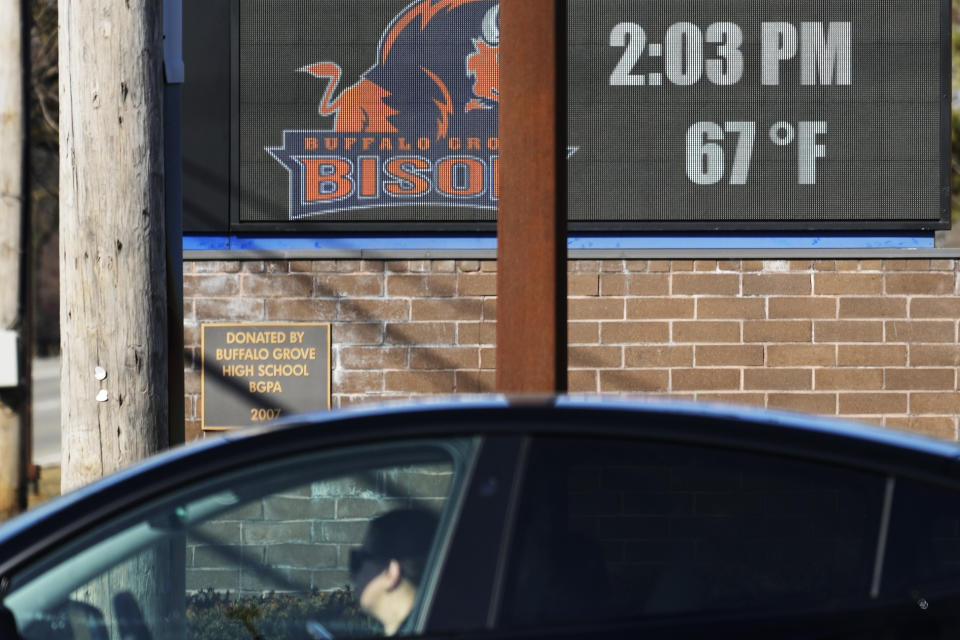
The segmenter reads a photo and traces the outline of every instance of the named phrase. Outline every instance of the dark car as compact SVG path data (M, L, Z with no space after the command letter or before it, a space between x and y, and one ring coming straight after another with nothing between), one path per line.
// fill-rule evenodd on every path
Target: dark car
M30 640L322 639L390 634L436 637L853 638L956 638L960 631L960 446L904 434L796 415L676 403L618 403L605 400L487 398L428 406L317 414L261 430L238 431L166 453L30 512L0 528L0 637Z

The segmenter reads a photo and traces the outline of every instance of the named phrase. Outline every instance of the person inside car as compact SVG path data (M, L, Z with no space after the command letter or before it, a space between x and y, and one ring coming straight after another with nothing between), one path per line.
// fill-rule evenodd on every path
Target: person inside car
M362 547L350 552L350 573L362 609L381 623L387 636L393 636L404 630L414 606L431 544L438 525L437 517L431 512L421 509L399 509L374 518L369 524Z

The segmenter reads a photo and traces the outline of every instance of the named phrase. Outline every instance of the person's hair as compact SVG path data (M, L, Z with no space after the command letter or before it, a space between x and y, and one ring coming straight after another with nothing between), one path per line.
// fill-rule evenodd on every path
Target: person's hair
M365 551L386 561L396 560L400 566L403 576L415 585L419 585L422 578L428 553L438 525L438 517L427 509L411 508L392 511L372 519L365 536L363 547Z

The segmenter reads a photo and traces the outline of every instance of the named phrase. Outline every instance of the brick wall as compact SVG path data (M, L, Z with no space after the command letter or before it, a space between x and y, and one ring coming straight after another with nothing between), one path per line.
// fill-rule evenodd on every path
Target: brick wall
M229 510L200 526L198 536L188 536L186 551L186 578L188 591L213 590L244 594L258 594L272 590L288 592L293 584L308 590L324 591L342 588L349 583L349 551L361 544L371 518L399 508L418 507L440 513L449 494L453 477L450 463L391 468L364 476L340 477L293 487Z
M574 260L569 264L569 391L617 394L644 394L775 407L857 419L957 440L960 397L956 367L960 362L958 260ZM430 394L492 391L494 383L496 298L494 261L454 260L415 261L281 260L277 261L192 261L185 264L185 344L194 357L186 378L188 439L199 436L199 326L204 322L327 321L333 323L333 406Z

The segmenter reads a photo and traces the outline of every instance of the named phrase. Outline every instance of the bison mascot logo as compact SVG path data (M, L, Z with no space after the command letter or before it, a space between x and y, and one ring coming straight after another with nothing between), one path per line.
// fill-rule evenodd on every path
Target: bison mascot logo
M382 33L374 63L352 86L341 88L342 68L334 61L315 62L299 69L326 84L318 110L320 115L334 117L332 129L324 131L283 131L283 146L265 149L288 170L290 178L290 219L321 216L335 211L412 204L496 208L498 149L497 126L499 95L499 2L495 0L417 0L397 15Z

